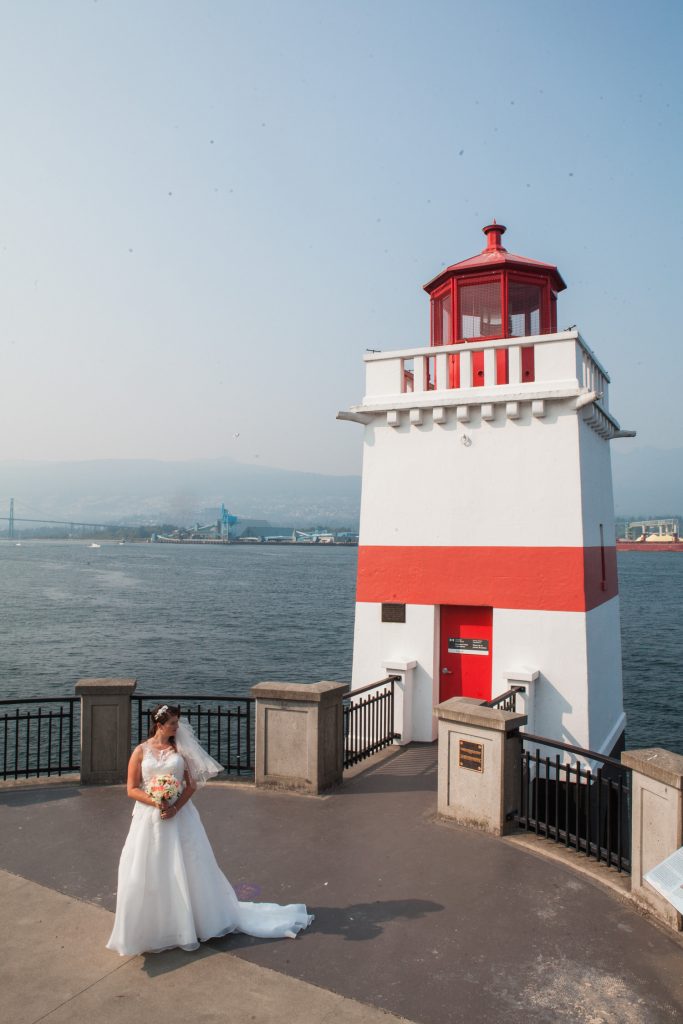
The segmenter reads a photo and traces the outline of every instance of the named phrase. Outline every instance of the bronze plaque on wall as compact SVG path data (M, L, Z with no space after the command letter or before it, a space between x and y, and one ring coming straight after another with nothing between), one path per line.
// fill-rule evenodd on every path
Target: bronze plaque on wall
M391 603L383 603L381 609L381 622L406 623L406 608L405 604Z
M483 772L483 743L479 743L465 740L459 740L459 767L465 768L479 772Z

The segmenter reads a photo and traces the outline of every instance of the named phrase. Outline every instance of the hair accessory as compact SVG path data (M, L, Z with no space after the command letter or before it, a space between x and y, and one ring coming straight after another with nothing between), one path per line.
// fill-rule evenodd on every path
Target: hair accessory
M153 717L156 722L163 714L169 711L168 705L164 704L164 705L160 707Z

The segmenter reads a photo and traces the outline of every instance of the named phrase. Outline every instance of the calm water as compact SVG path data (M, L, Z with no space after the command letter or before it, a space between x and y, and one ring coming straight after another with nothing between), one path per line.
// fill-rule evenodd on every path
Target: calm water
M0 697L63 695L72 691L78 677L136 676L143 692L245 694L254 682L270 679L289 681L349 680L351 671L355 575L357 549L337 547L212 547L104 544L97 550L80 543L23 541L20 548L10 541L0 544L0 594L3 626L0 650ZM635 552L619 555L625 695L629 746L660 745L683 754L683 659L678 641L683 609L683 556L666 552L645 554Z

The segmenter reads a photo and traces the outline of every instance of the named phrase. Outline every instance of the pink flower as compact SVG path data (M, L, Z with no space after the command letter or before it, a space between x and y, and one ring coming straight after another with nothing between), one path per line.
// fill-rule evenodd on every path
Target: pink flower
M161 775L152 779L149 784L147 791L152 796L156 803L161 803L161 801L172 802L177 798L180 792L181 786L178 780L172 775Z

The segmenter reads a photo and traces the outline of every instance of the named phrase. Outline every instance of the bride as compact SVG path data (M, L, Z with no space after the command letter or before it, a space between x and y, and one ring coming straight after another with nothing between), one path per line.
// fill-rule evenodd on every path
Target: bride
M152 712L149 739L134 749L128 767L127 795L135 800L131 826L120 859L115 923L107 947L125 956L179 947L189 951L198 948L200 942L235 931L262 938L294 937L314 919L303 904L286 905L239 902L231 885L218 866L197 811L191 800L196 788L224 769L197 743L190 725L179 720L180 707L162 704ZM176 799L152 798L149 790L159 790L165 781L162 777L173 776L170 787L180 790Z

